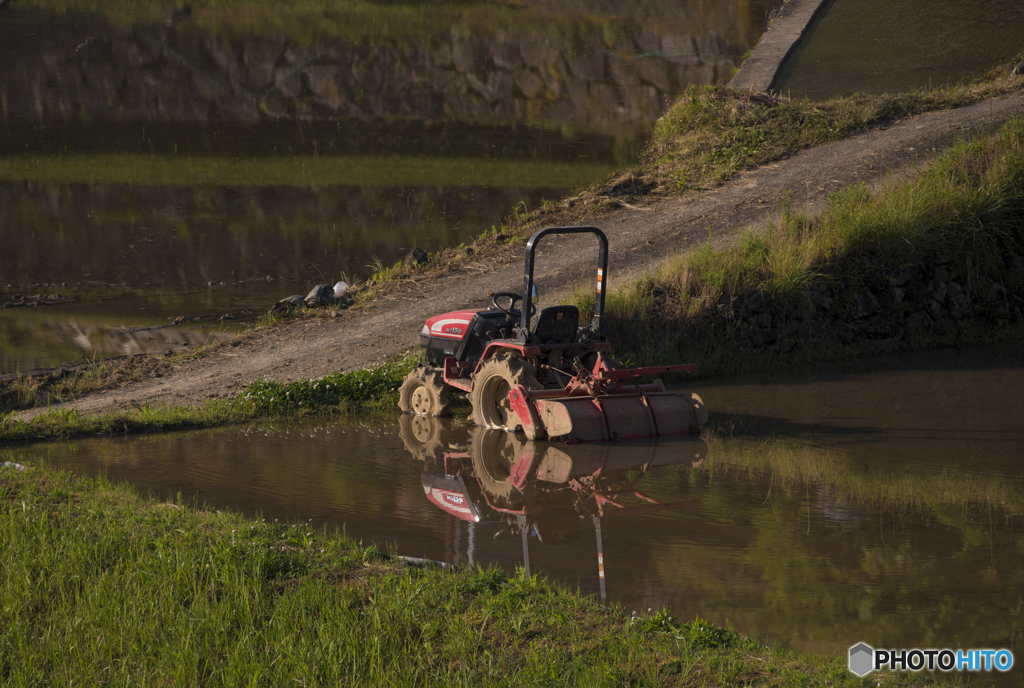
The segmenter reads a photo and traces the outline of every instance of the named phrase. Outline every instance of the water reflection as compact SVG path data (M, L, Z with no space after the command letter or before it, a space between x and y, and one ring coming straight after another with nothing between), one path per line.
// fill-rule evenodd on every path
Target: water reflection
M297 6L287 17L244 2L199 6L165 16L143 6L57 16L15 5L4 8L0 42L0 243L9 248L0 259L0 299L34 290L72 296L45 319L14 308L1 312L0 372L57 364L67 359L124 354L120 328L162 325L179 316L231 314L242 319L264 312L281 297L307 292L311 284L368 276L377 260L389 266L412 249L455 245L501 222L516 207L533 208L633 161L666 103L688 84L721 81L758 36L774 0L675 2L640 0L625 6L582 0L506 5L479 2L415 6L342 2L316 11ZM101 331L96 336L68 338L68 330Z
M642 492L637 485L648 472L666 466L682 465L694 467L703 463L708 447L701 439L664 438L615 443L564 445L535 441L501 431L464 426L442 419L402 416L400 433L409 453L425 462L421 482L428 501L449 515L480 528L469 528L464 564L476 565L474 537L479 529L492 529L494 539L519 538L522 544L522 564L528 576L531 572L530 541L535 538L541 546L559 547L578 543L584 523L593 527L596 540L595 555L601 601L607 600L603 550L602 521L605 517L656 513L693 506L687 502L662 502ZM512 480L520 465L533 467L526 482Z

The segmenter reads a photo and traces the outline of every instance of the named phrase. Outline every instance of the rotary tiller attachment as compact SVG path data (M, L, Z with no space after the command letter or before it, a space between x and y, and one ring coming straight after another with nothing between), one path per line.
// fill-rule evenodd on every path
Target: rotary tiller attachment
M640 384L636 380L642 376L689 371L695 366L688 364L616 370L610 367L603 355L599 355L593 370L580 369L563 390L529 390L520 384L509 390L508 403L516 417L513 425L520 425L529 439L550 438L570 442L602 441L690 433L707 421L707 412L700 397L691 393L668 393L660 379L652 383Z

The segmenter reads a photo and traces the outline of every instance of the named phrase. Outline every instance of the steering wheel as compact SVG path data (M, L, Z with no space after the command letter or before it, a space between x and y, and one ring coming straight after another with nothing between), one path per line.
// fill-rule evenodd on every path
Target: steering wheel
M504 292L500 292L492 295L492 306L512 318L521 318L521 310L512 308L518 302L522 302L522 296L516 293ZM511 300L507 309L498 304L498 299L503 297ZM532 317L536 312L536 304L529 302L529 315Z

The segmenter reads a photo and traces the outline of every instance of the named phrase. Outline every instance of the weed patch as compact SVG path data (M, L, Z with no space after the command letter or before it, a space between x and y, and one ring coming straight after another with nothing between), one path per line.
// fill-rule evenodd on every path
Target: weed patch
M335 373L313 380L301 380L289 383L261 380L251 383L232 403L236 407L261 416L291 413L343 404L371 407L394 407L398 400L398 390L405 376L417 366L422 357L416 352L409 352L395 357L380 365L360 370Z
M418 364L420 356L416 352L397 355L382 364L367 369L331 374L320 379L282 383L261 380L250 384L240 395L232 399L211 400L199 406L162 406L146 403L133 409L126 409L91 415L68 409L52 409L25 421L15 417L13 411L0 417L0 444L5 443L95 435L121 435L194 429L247 422L263 418L278 417L292 418L298 415L364 412L394 408L397 403L399 387L404 376Z
M70 365L36 374L10 374L0 381L0 413L8 413L12 411L63 402L88 393L141 380L148 377L161 375L171 367L164 360L145 356L136 356L75 365Z

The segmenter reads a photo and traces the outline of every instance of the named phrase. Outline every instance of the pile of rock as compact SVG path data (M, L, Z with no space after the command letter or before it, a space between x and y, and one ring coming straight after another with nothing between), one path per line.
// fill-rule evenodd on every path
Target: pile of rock
M745 347L756 350L773 349L784 353L818 343L851 344L866 351L885 351L903 348L900 343L916 337L944 337L1003 326L1024 317L1024 298L1007 282L998 282L985 275L976 275L968 280L956 281L946 259L937 257L918 265L907 266L898 271L886 271L877 266L864 264L859 275L845 274L816 282L801 302L787 306L769 302L758 293L734 300L718 314L725 315ZM1014 266L1024 280L1024 267L1018 259Z
M343 281L339 281L332 287L327 284L319 284L314 287L305 298L298 294L278 301L273 308L271 312L287 311L297 308L318 308L338 304L350 287Z

